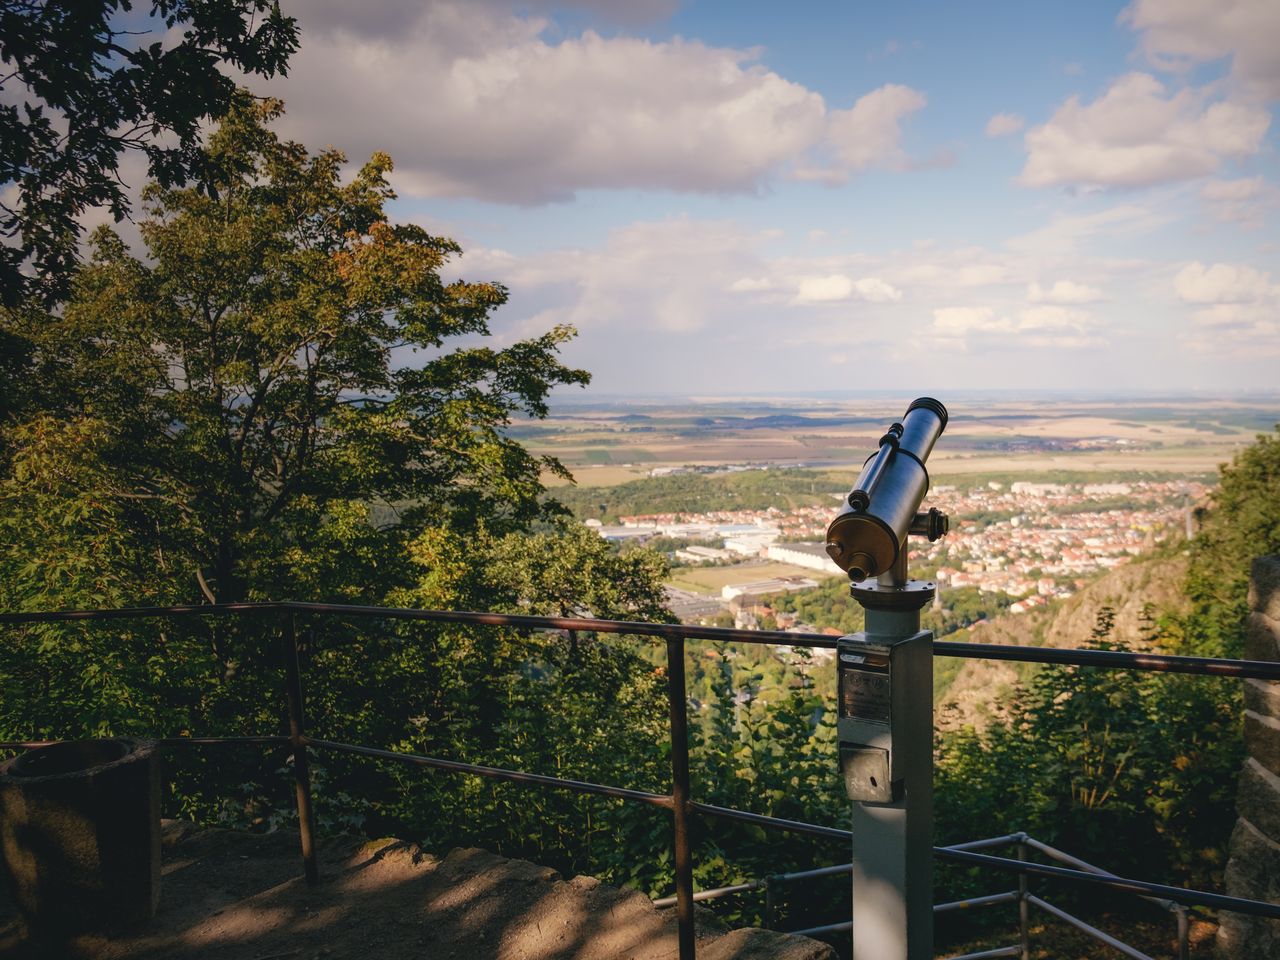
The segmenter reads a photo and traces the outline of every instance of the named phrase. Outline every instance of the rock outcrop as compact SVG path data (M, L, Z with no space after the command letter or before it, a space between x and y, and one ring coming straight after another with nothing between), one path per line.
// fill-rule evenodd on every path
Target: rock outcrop
M302 880L297 835L291 831L260 835L168 822L164 832L164 894L151 925L123 936L81 936L60 956L86 960L286 960L644 960L676 960L677 944L674 910L659 910L645 895L582 876L566 880L551 868L477 849L455 849L440 858L402 841L334 837L320 844L321 883L311 888ZM697 912L698 960L835 960L831 947L808 938L754 929L728 932L706 912ZM0 896L0 957L16 960L46 960L48 955L22 941L17 923Z
M1245 739L1248 754L1240 780L1237 798L1238 819L1230 841L1230 854L1224 878L1228 895L1280 903L1280 681L1245 680ZM1280 556L1256 559L1252 565L1245 658L1280 662ZM1280 922L1237 913L1223 912L1216 945L1217 955L1222 960L1280 960Z

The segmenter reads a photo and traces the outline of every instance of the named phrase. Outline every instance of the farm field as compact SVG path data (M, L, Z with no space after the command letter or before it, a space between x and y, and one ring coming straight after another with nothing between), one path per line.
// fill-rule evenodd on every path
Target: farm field
M810 569L783 563L760 561L749 561L742 563L720 567L682 567L673 571L667 582L671 586L697 593L719 595L722 588L727 585L783 577L807 577L817 581L825 580L829 575Z
M616 402L559 407L546 422L513 425L511 433L537 453L559 457L581 486L608 487L673 468L722 468L728 465L806 466L852 472L859 467L889 423L901 416L909 397L891 401L878 398L840 402L818 399ZM952 418L930 464L935 476L1000 471L1039 473L1054 470L1090 472L1141 471L1182 474L1213 473L1239 449L1280 420L1280 397L1251 400L1174 400L946 399ZM565 481L549 478L553 487Z

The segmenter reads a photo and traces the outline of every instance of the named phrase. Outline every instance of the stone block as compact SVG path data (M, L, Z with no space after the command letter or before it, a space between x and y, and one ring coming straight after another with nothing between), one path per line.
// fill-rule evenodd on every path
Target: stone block
M1246 710L1244 720L1244 731L1245 743L1248 753L1272 774L1280 778L1280 720Z
M1243 692L1245 708L1263 716L1280 719L1280 682L1250 678L1244 682Z
M1248 757L1245 762L1239 782L1237 797L1237 809L1240 816L1248 820L1265 836L1274 841L1280 837L1280 777L1266 769L1256 758Z
M1274 619L1261 612L1255 611L1250 613L1246 621L1244 655L1246 659L1266 661L1280 660L1280 620Z
M50 942L82 932L108 932L144 922L154 916L160 892L160 773L155 742L120 739L66 742L32 750L0 766L0 844L5 882L33 940Z
M836 955L830 946L804 937L752 928L733 930L710 945L698 947L698 956L707 960L836 960Z
M1226 894L1233 896L1276 903L1280 902L1280 846L1266 838L1248 820L1240 819L1236 824L1230 843L1230 855L1224 875ZM1280 921L1224 911L1219 915L1220 924L1215 945L1216 957L1220 960L1272 960L1280 956Z
M1248 597L1250 610L1263 613L1274 621L1280 622L1280 556L1269 556L1254 559L1251 565L1249 593Z

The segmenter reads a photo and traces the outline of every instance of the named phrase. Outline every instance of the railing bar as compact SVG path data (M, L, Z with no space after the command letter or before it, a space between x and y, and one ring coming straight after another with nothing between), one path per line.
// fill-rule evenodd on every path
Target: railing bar
M1127 669L1243 678L1280 679L1280 663L1252 660L1130 653L1125 651L1049 648L995 644L983 644L937 641L934 645L934 655L995 660Z
M149 738L164 746L195 745L199 746L222 745L237 746L260 745L269 745L276 746L290 744L290 739L286 736L276 735L270 736L221 737L183 737ZM46 740L44 741L12 741L0 742L0 749L10 750L27 749L34 749L65 742L61 740Z
M853 870L853 864L849 863L802 871L773 875L773 880L781 882L791 882L795 880L833 876L849 873Z
M1002 957L1017 956L1022 952L1020 946L1013 946L1005 947L950 957L946 960L991 960Z
M852 835L850 831L778 818L693 801L690 805L693 810L711 816L751 823L782 830L848 841Z
M1028 902L1044 910L1048 913L1089 935L1118 951L1135 960L1155 960L1151 956L1136 949L1078 918L1034 895L1027 895Z
M82 620L108 620L155 617L184 616L222 616L243 613L277 611L286 607L285 603L275 601L263 602L249 602L139 607L107 609L82 609L34 612L0 612L0 624L55 622Z
M853 925L852 921L843 921L843 922L784 932L790 935L812 937L826 935L843 932L851 930Z
M946 845L943 849L961 851L974 850L997 846L1005 845L1018 842L1025 834L1012 834L999 837L971 841L955 844Z
M746 892L758 889L764 885L762 881L753 881L745 883L726 887L698 891L692 894L692 901L697 902L716 899L737 893ZM674 895L654 900L653 905L657 908L666 908L677 904L678 897Z
M1141 895L1145 894L1163 897L1179 903L1200 905L1254 915L1280 919L1280 905L1120 877L1108 876L1070 869L936 846L932 851L937 857L1015 872L1100 885ZM848 841L852 839L851 831L777 818L696 802L690 805L693 809L709 815L752 823L766 827Z
M1105 876L1067 868L1021 861L970 852L935 848L934 856L1010 871L1094 884L1135 893L1162 896L1174 901L1187 904L1196 904L1248 914L1280 919L1280 904L1244 899L1203 891L1192 890L1128 878Z
M666 795L612 786L559 778L513 770L484 766L307 737L304 742L309 746L343 752L463 773L468 773L500 780L533 784L636 801L667 808L671 807L671 798Z
M0 624L119 619L161 616L209 616L284 610L400 620L470 623L538 629L561 629L760 644L780 644L835 649L836 639L822 634L740 630L688 624L671 624L579 618L552 618L465 611L447 611L288 601L125 608L110 610L73 610L26 613L0 612ZM1126 651L1089 650L938 641L932 646L936 656L1129 669L1257 679L1280 680L1280 662L1131 653Z
M932 910L936 914L958 910L976 908L1006 903L1016 901L1019 897L1017 890L994 894L981 896L963 900L955 901L934 905Z
M1037 850L1046 856L1082 870L1104 876L1116 876L1115 874L1035 839L1027 835L1024 841L1027 846ZM1167 899L1143 896L1143 898L1171 912L1175 911L1179 908L1174 902Z

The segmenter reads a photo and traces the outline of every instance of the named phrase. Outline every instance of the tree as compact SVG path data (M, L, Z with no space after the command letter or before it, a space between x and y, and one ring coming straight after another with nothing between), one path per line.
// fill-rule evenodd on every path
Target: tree
M660 556L644 550L624 556L582 526L555 526L556 507L543 502L542 471L567 474L557 460L533 456L506 435L512 417L545 415L549 390L589 379L557 359L569 327L498 349L486 344L489 316L507 297L501 285L441 279L457 244L386 220L388 157L376 155L348 180L336 150L313 155L269 131L281 107L241 97L205 147L217 194L154 185L146 190L145 260L133 256L111 230L99 229L63 310L50 314L30 304L0 313L0 327L32 344L23 414L4 431L9 453L0 482L0 608L23 609L290 598L665 620ZM347 740L654 788L665 778L664 681L634 641L419 623L301 619L311 729ZM10 630L0 648L0 737L13 738L141 733L156 736L262 734L282 723L274 640L281 622L245 620L123 621L42 625ZM445 841L468 829L474 841L525 853L547 841L549 859L582 864L593 843L622 867L616 839L632 830L651 837L655 815L508 793L444 778L407 796L408 772L326 757L319 807L330 823L369 817ZM170 813L205 819L227 812L205 784L239 784L254 811L287 809L276 760L242 754L182 754L170 760Z
M21 243L0 246L0 304L13 307L28 293L56 302L67 293L81 232L78 218L90 208L106 206L118 222L130 211L119 168L122 155L132 150L146 155L150 175L166 188L191 181L213 187L200 146L201 126L224 116L232 104L236 84L223 70L265 77L284 72L297 43L296 20L282 15L277 0L152 0L146 18L133 14L132 0L0 0L0 61L6 74L0 79L0 189L16 186L17 201L0 201L0 235ZM141 24L180 39L139 43Z
M140 260L106 227L94 233L92 258L75 276L70 300L58 316L27 308L3 312L3 328L32 344L30 394L41 402L8 436L18 469L1 488L10 565L28 551L77 553L90 531L110 531L116 545L99 557L98 572L155 599L233 601L300 594L360 596L366 587L382 595L397 583L390 557L428 526L512 530L543 514L541 471L566 472L555 459L533 456L503 433L513 414L543 416L552 386L585 383L589 375L559 363L556 350L573 334L566 326L498 350L483 345L491 312L507 299L500 284L443 281L440 273L459 246L412 226L387 223L389 157L377 153L344 184L341 152L311 154L268 130L282 107L241 96L203 154L217 195L152 185L144 192L148 217L140 226L150 257ZM14 580L22 603L68 602L62 586L31 570ZM351 569L352 558L384 565L377 583ZM380 505L378 528L366 522L372 505Z
M1193 609L1187 620L1184 641L1186 652L1212 656L1237 656L1242 655L1250 563L1254 558L1280 552L1280 426L1271 434L1259 434L1253 444L1238 453L1221 471L1220 486L1213 496L1212 507L1203 514L1201 528L1192 543L1187 586Z

